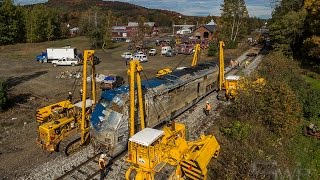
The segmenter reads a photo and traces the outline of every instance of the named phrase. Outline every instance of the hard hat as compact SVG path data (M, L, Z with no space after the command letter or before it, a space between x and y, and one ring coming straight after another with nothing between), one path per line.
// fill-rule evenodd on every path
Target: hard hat
M206 101L207 104L209 104L209 101Z
M70 91L69 94L72 94Z
M104 154L101 154L100 158L102 159L106 157L108 155Z

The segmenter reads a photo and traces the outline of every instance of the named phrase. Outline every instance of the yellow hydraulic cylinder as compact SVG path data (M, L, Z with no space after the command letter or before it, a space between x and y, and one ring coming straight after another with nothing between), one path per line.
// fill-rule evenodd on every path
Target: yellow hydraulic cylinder
M219 41L219 90L222 90L225 79L224 76L224 47L225 45L223 41Z
M143 69L141 65L140 64L139 60L134 60L130 61L130 66L128 72L130 84L130 137L134 135L135 133L135 111L134 113L135 107L135 79L137 82L137 89L138 93L137 94L139 106L139 113L140 117L141 129L144 129L145 127L144 117L143 102L142 92L141 79L140 73L142 70Z
M195 50L192 63L191 65L192 67L197 65L198 61L200 58L200 53L201 49L200 44L196 44L195 49L193 50Z
M88 131L88 124L86 118L86 106L87 80L87 70L88 60L93 57L94 51L95 50L85 50L84 53L83 70L83 80L82 84L83 88L82 101L82 113L80 126L81 134L81 141L82 145L86 140L86 136ZM94 74L92 77L92 81L94 81L95 77Z
M135 60L131 60L133 61L130 61L130 66L128 72L130 80L130 86L129 84L130 90L129 94L130 98L130 137L134 135L135 133L135 127L134 129L135 124L134 120L135 112L134 113L135 107L135 101L134 103L135 95L135 80L134 82L135 76Z

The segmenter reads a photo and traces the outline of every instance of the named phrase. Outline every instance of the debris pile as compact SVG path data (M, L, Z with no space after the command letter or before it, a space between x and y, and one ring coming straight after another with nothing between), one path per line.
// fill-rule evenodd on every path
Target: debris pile
M56 77L57 79L61 79L70 78L68 79L73 78L78 79L82 77L82 73L79 71L63 71L57 76Z

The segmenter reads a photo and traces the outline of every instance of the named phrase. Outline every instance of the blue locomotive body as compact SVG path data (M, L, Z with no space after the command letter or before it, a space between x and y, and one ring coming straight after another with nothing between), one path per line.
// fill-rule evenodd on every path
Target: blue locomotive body
M154 127L166 121L171 120L198 102L202 98L213 91L217 85L218 77L218 66L214 63L205 63L191 68L185 68L180 70L176 70L166 75L148 80L142 81L143 90L145 117L145 122L147 127ZM90 132L94 147L105 152L109 153L110 156L114 156L125 150L129 136L129 130L128 126L129 118L129 86L122 86L118 88L103 92L100 100L96 106L91 116L90 123ZM138 119L136 123L138 125Z

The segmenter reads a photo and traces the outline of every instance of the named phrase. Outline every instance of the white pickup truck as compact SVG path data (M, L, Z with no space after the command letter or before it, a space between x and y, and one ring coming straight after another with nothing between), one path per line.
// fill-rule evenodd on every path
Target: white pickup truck
M52 63L54 67L59 66L74 66L79 64L79 61L77 59L63 58L58 60L53 60Z

